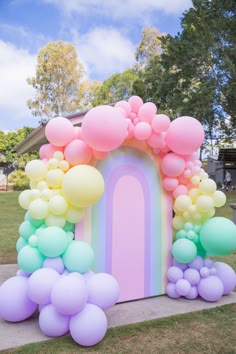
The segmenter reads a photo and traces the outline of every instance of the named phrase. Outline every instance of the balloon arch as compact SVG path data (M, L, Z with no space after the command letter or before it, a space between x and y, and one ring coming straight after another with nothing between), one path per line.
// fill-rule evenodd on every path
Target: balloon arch
M103 339L107 330L107 319L104 311L116 303L119 296L119 284L112 275L105 273L94 273L90 271L94 258L93 249L88 243L74 239L74 227L83 217L84 209L96 203L102 195L104 190L103 176L95 167L96 161L105 159L111 151L119 147L129 140L145 144L152 154L159 157L163 188L167 194L172 195L174 214L173 220L174 240L172 247L173 262L167 272L167 295L173 298L185 297L190 300L200 297L207 301L215 301L232 291L235 286L236 278L234 270L225 263L215 262L206 256L225 256L236 250L236 227L232 221L222 217L214 217L215 209L224 205L226 201L224 193L217 190L216 184L201 167L197 152L204 140L204 130L199 121L194 118L185 116L177 118L171 122L168 116L157 113L157 107L152 102L144 103L140 97L134 96L127 101L120 101L113 106L99 106L90 110L83 118L82 127L74 127L68 119L60 117L51 119L44 130L49 143L40 147L40 160L29 161L24 171L30 180L30 189L22 192L19 197L19 205L27 210L24 221L19 228L19 237L17 245L19 272L0 286L0 316L7 321L18 322L31 316L38 308L40 329L48 336L56 337L70 332L73 339L79 344L85 346L94 345Z

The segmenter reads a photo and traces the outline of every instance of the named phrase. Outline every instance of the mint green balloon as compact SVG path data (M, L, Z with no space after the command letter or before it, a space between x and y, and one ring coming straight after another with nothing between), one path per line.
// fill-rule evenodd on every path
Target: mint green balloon
M59 227L55 226L51 226L44 229L37 235L38 237L38 247L40 252L47 257L57 257L61 255L64 252L68 245L68 239L67 235L65 231Z
M20 236L24 238L26 240L28 240L31 235L35 233L36 229L30 222L31 221L27 220L22 223L21 224L19 228L19 232Z
M213 217L205 222L202 226L200 233L200 241L203 247L206 251L208 255L215 256L224 256L230 254L236 250L236 225L230 220L226 218L222 217Z
M197 248L194 242L184 238L182 238L175 241L172 246L172 252L174 259L181 263L189 263L193 261L193 260L197 255Z
M38 219L40 220L36 219L32 218L32 217L28 211L27 211L25 215L24 220L26 220L30 221L31 224L37 228L41 226L44 223L45 219Z
M86 242L73 240L69 245L62 257L64 262L65 267L71 272L78 272L83 273L89 270L92 265L94 261L94 253L91 246L87 243Z
M34 248L28 245L24 247L19 251L17 259L19 267L24 271L28 273L31 273L42 267L44 262L45 258L38 250L37 248Z
M18 253L23 247L27 245L27 241L22 237L19 237L16 243L16 249Z
M68 221L66 221L65 226L64 224L63 230L67 231L71 231L74 232L75 226L75 224L71 223Z

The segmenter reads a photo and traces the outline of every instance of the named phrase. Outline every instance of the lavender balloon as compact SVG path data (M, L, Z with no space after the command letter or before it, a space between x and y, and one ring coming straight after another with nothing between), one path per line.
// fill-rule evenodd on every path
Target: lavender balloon
M40 328L45 335L52 337L56 337L64 335L69 331L69 321L70 317L58 313L53 305L49 304L49 305L43 307L40 312L39 319L39 324Z
M188 280L189 283L193 286L198 284L200 280L200 276L199 272L195 269L192 269L190 268L184 271L184 279Z
M167 294L170 298L174 298L175 299L180 297L180 296L176 291L176 287L175 283L171 283L171 282L167 284L167 288L166 290Z
M88 294L88 303L90 303L98 306L102 309L105 310L109 308L114 305L117 301L119 297L120 292L119 290L119 286L117 281L112 275L105 273L99 273L94 275L87 280Z
M61 257L56 257L52 258L46 258L43 264L43 267L50 268L54 269L56 271L60 274L62 274L63 273L65 268L64 265L63 261Z
M71 335L75 342L83 346L91 346L95 345L101 341L104 337L106 333L107 329L107 319L105 314L98 306L91 304L87 304L83 310L79 313L71 317L70 324L69 326Z
M200 270L203 266L204 268L204 259L202 257L198 256L192 261L192 262L188 264L190 268L192 268L196 270Z
M180 268L176 266L173 266L169 268L167 272L167 277L170 282L175 283L179 280L183 278L183 272Z
M187 296L189 293L191 289L191 286L189 282L185 279L181 279L177 281L176 286L176 292L181 296Z
M28 295L32 301L33 301L38 304L47 304L51 302L51 292L52 288L59 278L61 276L54 269L48 268L42 268L36 271L30 276L28 284Z
M216 276L209 276L206 278L201 279L197 287L199 294L204 300L212 302L219 300L223 294L224 289L222 281Z
M10 278L1 285L0 290L0 317L7 321L13 322L17 322L22 321L28 318L33 314L37 307L36 303L32 302L28 296L28 278L23 276L16 276L11 278Z
M187 299L193 300L197 298L198 296L198 291L196 286L192 286L190 291L186 296Z
M229 294L235 287L236 285L236 274L232 268L227 264L222 262L215 262L214 266L216 270L216 274L218 277L222 282L224 287L223 295Z

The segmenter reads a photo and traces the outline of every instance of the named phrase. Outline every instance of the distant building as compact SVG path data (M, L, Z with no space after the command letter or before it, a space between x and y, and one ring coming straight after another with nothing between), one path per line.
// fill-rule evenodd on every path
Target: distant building
M214 157L210 156L208 158L207 172L208 172L210 178L212 178L219 186L224 184L225 173L227 169L231 173L232 179L232 185L236 186L236 148L220 148L217 156Z

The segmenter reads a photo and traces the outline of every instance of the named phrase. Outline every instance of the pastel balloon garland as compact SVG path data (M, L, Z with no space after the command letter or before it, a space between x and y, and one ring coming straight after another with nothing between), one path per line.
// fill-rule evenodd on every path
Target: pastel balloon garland
M40 147L40 160L30 161L27 165L25 171L30 180L30 189L22 192L19 197L19 204L26 210L25 219L19 228L19 238L17 242L18 262L20 269L15 277L8 279L0 288L0 316L9 321L15 322L25 320L38 308L40 312L39 319L40 328L48 336L57 337L69 332L77 343L84 346L94 345L101 341L107 330L107 321L104 311L116 303L119 296L119 287L117 281L110 275L105 273L95 274L90 271L94 257L93 251L90 245L84 242L74 240L74 226L83 217L84 209L96 203L104 192L104 184L103 177L95 167L96 161L107 157L109 152L119 147L128 139L134 139L150 146L154 155L160 155L163 187L167 193L172 194L175 215L173 219L174 241L172 249L173 264L167 271L167 294L174 299L183 296L191 300L199 296L208 301L215 301L235 288L236 279L234 270L224 263L211 261L206 255L228 255L236 249L236 226L228 219L214 217L215 209L224 205L226 198L223 192L217 191L215 182L209 178L202 168L196 152L202 144L204 137L204 131L199 121L191 117L180 117L171 122L168 116L157 113L157 107L152 102L144 103L140 97L134 96L127 101L120 101L113 106L99 106L90 110L83 118L82 127L74 127L69 120L62 117L51 119L44 130L49 143Z

